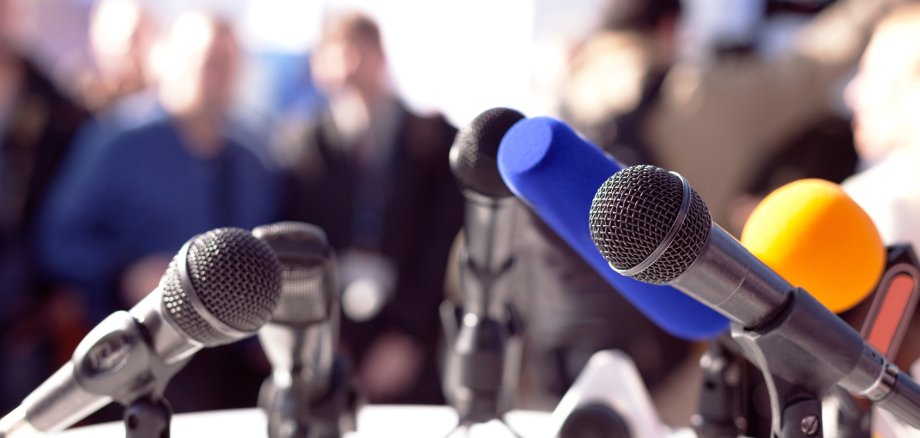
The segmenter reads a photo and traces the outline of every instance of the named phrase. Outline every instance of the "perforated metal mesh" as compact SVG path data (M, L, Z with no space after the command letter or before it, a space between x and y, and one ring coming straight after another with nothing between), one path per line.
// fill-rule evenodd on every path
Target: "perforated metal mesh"
M213 346L235 341L237 337L217 330L192 303L193 297L197 297L206 312L219 321L234 329L249 334L253 333L269 320L278 302L281 283L281 268L275 255L269 246L244 230L232 228L224 228L210 231L195 237L190 243L185 261L188 278L184 285L178 265L183 259L180 254L173 259L160 284L163 297L163 307L179 328L191 337L209 346Z
M253 235L269 244L276 253L282 266L283 274L282 292L279 304L272 318L273 322L287 324L308 324L328 320L333 309L336 289L332 249L329 245L325 233L318 227L300 222L283 222L259 227L253 230Z
M623 169L607 180L598 190L592 203L590 214L590 226L592 238L604 258L619 270L634 268L651 255L665 239L680 210L684 188L679 177L655 166L642 165ZM659 259L647 268L632 276L638 280L658 284L670 282L682 274L695 261L706 242L711 224L711 218L707 208L697 193L692 190L689 213L673 241Z

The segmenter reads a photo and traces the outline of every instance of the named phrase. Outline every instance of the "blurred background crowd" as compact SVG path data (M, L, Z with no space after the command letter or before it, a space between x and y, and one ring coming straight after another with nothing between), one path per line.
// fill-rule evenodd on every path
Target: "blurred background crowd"
M342 348L355 361L358 386L371 403L441 403L438 306L455 280L448 257L462 223L463 199L448 166L448 152L457 130L482 111L498 105L561 118L625 164L651 163L681 172L705 198L717 221L736 234L761 197L788 181L810 176L843 183L876 221L886 242L920 241L913 212L920 212L920 130L920 8L911 6L887 16L902 0L521 0L452 2L343 0L308 1L0 0L0 333L0 412L7 412L66 359L89 328L116 309L128 308L155 288L171 257L192 235L221 226L251 227L279 220L305 221L323 227L336 250L343 301ZM534 216L524 215L519 233L518 306L534 359L527 386L551 405L568 387L593 351L615 347L633 356L658 402L691 406L695 399L672 388L684 364L694 362L701 348L668 336L635 311ZM255 341L204 351L173 381L166 395L178 411L254 406L260 383L270 370ZM690 418L683 413L665 419L681 425Z

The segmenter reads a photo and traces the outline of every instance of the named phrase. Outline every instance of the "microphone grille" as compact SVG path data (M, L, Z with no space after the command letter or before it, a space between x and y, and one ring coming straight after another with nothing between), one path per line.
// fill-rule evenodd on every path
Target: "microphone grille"
M223 332L208 321L209 316L238 331L248 334L254 333L269 320L279 300L281 284L281 268L276 256L270 247L244 230L235 228L220 228L193 237L184 256L181 252L172 261L160 285L163 297L163 307L179 328L191 337L208 346L214 346L236 341L240 337ZM188 278L184 278L178 264L182 262L186 264ZM205 308L200 310L192 304L196 299Z
M308 324L328 320L333 312L336 289L333 262L333 251L328 242L325 232L317 226L299 222L281 222L255 228L252 234L268 244L276 253L281 264L283 280L281 298L272 318L274 322L290 324Z
M617 270L626 270L634 268L647 259L666 239L680 212L683 196L683 184L680 177L656 166L640 165L623 169L612 176L598 189L590 210L590 226L592 238L603 257ZM644 282L658 284L668 283L684 273L696 259L706 242L711 222L708 209L696 192L691 190L691 201L688 215L671 243L661 256L652 264L631 277Z

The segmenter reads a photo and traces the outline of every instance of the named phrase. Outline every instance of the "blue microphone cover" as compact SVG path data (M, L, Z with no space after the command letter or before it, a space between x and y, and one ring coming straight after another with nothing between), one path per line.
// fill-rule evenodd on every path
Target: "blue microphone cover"
M551 118L541 117L519 121L509 130L501 141L498 154L498 165L501 176L513 193L521 199L591 266L643 313L670 334L688 340L708 339L726 330L728 326L727 319L685 294L671 287L646 284L616 273L598 251L591 238L589 226L589 212L595 192L609 177L624 167L599 149L581 138L565 123Z

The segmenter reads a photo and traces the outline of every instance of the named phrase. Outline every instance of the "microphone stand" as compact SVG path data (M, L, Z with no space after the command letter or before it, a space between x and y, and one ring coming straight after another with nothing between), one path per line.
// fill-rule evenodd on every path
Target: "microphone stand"
M818 312L817 307L824 307L804 290L798 289L791 295L790 302L768 324L753 330L746 329L734 322L731 329L733 338L742 348L747 358L761 370L770 397L771 417L771 435L775 438L823 438L823 426L821 413L821 398L836 387L834 379L824 377L816 368L822 363L814 353L796 346L797 329L822 326L815 320L828 312ZM789 349L797 349L795 358L790 360Z
M832 397L838 402L837 429L836 437L840 438L872 438L871 405L865 400L854 397L841 388L837 387L833 391Z
M166 399L148 394L133 401L126 406L123 418L126 432L126 438L170 438L170 425L172 410Z
M449 437L462 430L467 434L473 425L498 420L513 437L522 438L503 418L510 404L510 390L507 383L516 381L522 346L519 325L513 316L509 316L505 322L490 317L480 318L471 313L466 313L446 300L441 307L441 317L448 340L448 371L445 375L445 388L450 403L458 414L458 423L444 437Z
M144 327L134 315L123 310L110 315L92 330L73 353L74 376L88 392L99 394L118 394L113 400L125 407L123 419L127 438L168 438L170 434L171 407L163 395L166 386L170 380L190 359L190 354L171 363L164 362L156 352L150 332L155 331L160 327ZM137 315L151 323L159 319Z
M447 300L441 307L442 322L447 338L447 359L443 381L444 391L449 403L458 413L458 424L447 436L476 424L499 420L513 436L520 437L504 420L504 414L509 410L513 388L517 381L523 346L520 325L509 303L510 284L515 259L512 255L513 209L517 198L509 197L497 199L468 190L463 193L467 196L465 245L460 258L460 286L465 298L463 308L459 309ZM472 240L468 234L470 227L491 231L489 238Z
M270 375L265 381L260 405L268 415L269 435L274 438L338 438L343 436L343 431L354 431L356 423L357 396L349 379L351 372L351 363L345 358L340 356L335 358L328 388L319 397L308 399L302 395L310 393L302 385L299 379L292 379L291 386L284 387L276 386Z
M764 378L762 372L749 361L743 355L739 344L727 333L716 338L710 343L709 350L699 359L703 377L698 412L691 419L692 426L698 437L715 438L735 438L740 436L759 437L771 436L771 417L758 408L768 403ZM840 435L840 438L857 438L857 436Z

